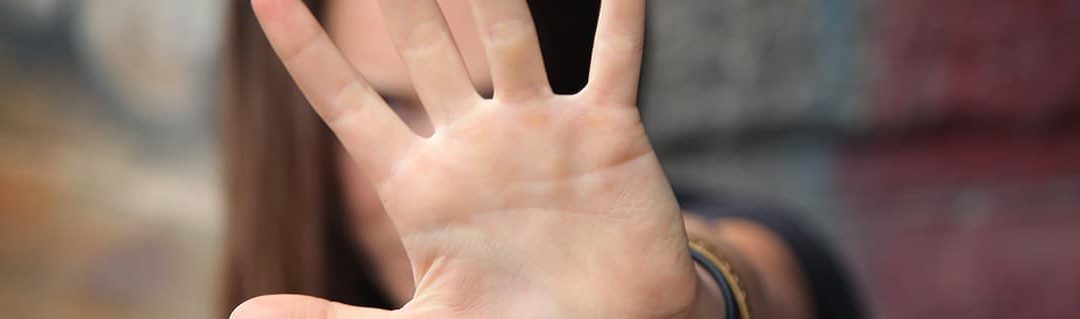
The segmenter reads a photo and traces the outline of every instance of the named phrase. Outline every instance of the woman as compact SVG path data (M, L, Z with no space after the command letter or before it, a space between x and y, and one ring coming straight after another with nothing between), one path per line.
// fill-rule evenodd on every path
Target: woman
M665 178L641 125L636 106L644 23L644 0L611 0L601 4L591 66L588 50L545 36L547 27L565 28L579 20L550 22L554 16L537 15L539 35L528 6L523 0L335 0L323 1L259 0L233 3L225 126L230 204L226 308L260 295L279 293L305 294L264 296L246 301L233 311L232 318L521 318L705 318L742 317L773 318L852 317L858 315L846 283L819 247L799 242L804 233L761 217L702 205L698 211L745 217L707 220L681 212L698 204L686 198L680 204ZM598 9L595 2L533 2L532 12L580 13ZM591 37L591 20L570 28ZM690 250L687 229L701 237ZM574 63L589 65L587 82ZM560 64L544 68L544 55Z

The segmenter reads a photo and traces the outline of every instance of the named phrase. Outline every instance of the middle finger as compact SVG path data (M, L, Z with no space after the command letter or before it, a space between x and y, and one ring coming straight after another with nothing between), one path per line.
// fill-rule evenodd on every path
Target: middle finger
M380 0L380 5L390 34L408 70L416 91L432 122L436 127L444 124L457 114L463 113L482 99L474 87L462 58L437 2L433 0Z

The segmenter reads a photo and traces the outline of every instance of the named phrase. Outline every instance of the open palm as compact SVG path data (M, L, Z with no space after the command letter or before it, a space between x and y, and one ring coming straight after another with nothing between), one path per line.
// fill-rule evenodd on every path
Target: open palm
M404 308L394 311L353 307L301 296L273 296L254 299L239 307L234 318L629 318L678 317L685 314L697 298L697 278L686 248L686 236L675 199L640 122L635 100L640 70L645 0L603 0L589 85L582 92L571 96L553 94L547 82L535 30L525 0L471 0L491 67L495 93L491 100L477 94L435 0L380 0L390 31L435 129L431 137L416 136L348 63L300 0L253 0L253 6L273 46L306 96L373 183L408 252L417 288L415 296Z

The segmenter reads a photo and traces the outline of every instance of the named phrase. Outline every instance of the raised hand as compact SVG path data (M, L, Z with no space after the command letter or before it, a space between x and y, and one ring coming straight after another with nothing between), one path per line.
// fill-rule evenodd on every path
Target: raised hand
M237 308L233 318L641 318L689 316L700 292L678 206L642 126L635 104L642 53L645 0L603 0L589 85L577 95L555 95L549 87L533 23L524 0L471 0L492 73L495 97L486 100L475 90L435 0L379 0L389 29L434 128L434 135L422 138L411 131L347 61L300 0L253 0L253 6L271 43L304 94L373 183L408 252L417 288L415 296L404 308L394 311L353 307L302 296L273 296L254 299Z

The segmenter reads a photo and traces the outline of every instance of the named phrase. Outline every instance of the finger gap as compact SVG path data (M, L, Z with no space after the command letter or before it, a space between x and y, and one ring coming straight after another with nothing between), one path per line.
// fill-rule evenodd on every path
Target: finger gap
M570 95L579 93L588 83L593 47L600 11L600 0L529 0L528 4L533 17L550 85L555 94Z

